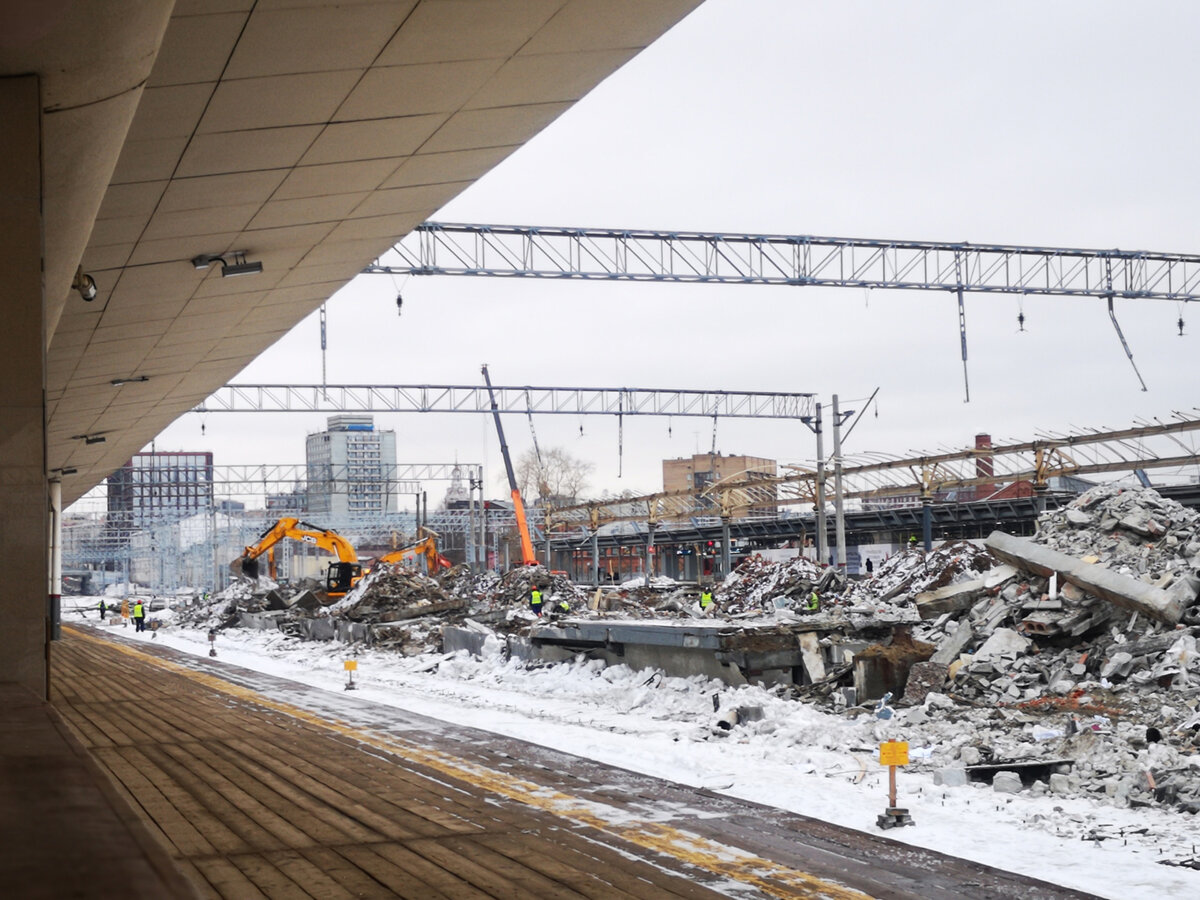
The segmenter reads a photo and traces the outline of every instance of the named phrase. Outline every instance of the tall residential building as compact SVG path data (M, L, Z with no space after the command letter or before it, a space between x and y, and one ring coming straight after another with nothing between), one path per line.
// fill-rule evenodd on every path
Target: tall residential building
M213 473L213 456L211 452L184 452L139 453L107 479L107 504L110 520L114 526L137 531L165 521L173 521L210 509L214 500Z
M308 435L306 447L308 490L308 513L318 521L324 516L332 519L374 515L397 511L397 500L390 488L396 459L394 431L376 431L371 415L338 415L327 418L327 431Z

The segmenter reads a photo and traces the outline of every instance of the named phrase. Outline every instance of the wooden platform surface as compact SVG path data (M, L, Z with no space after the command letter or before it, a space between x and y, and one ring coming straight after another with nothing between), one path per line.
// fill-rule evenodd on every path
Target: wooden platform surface
M411 714L348 694L342 695L114 634L71 626L52 650L53 706L92 754L139 819L202 897L582 898L819 897L834 900L871 897L953 900L960 898L1081 898L1081 893L858 831L615 768L531 744Z
M375 747L353 746L340 734L269 708L235 701L179 672L165 670L68 629L54 652L53 703L122 790L127 800L203 896L233 898L445 897L658 898L719 896L667 857L650 863L634 857L643 851L575 826L556 815L445 778Z

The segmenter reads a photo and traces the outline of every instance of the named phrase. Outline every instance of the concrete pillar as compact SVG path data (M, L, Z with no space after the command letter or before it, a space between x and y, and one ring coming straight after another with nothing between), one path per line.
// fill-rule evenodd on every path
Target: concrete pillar
M4 547L5 575L0 591L0 606L4 611L4 625L0 630L0 682L18 682L44 697L48 696L48 499L44 418L46 311L42 274L42 246L39 82L35 76L0 78L0 235L0 307L5 321L0 333L0 515L0 546Z

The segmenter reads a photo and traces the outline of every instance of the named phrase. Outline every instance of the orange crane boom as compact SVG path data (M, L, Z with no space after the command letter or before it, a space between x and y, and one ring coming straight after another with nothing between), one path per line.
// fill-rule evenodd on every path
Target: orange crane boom
M497 403L489 376L487 364L482 366L482 373L488 389L490 401L508 481L521 544L522 561L523 565L537 565L537 560L533 548L522 498L516 480L507 444L505 440Z

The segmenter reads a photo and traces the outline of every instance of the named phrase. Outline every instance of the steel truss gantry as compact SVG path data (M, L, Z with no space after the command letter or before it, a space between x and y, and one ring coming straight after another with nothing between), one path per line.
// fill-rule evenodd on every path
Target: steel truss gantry
M385 263L383 258L363 270L369 274L503 276L604 280L816 286L1191 301L1200 299L1200 255L1159 252L848 238L815 236L471 224L424 222L392 249L396 263Z
M1200 254L951 242L889 240L797 235L498 225L425 222L363 272L367 274L494 276L594 280L724 284L764 284L953 292L957 299L965 398L970 401L964 293L1092 297L1106 300L1108 316L1143 391L1147 389L1115 314L1114 299L1200 300Z
M808 393L752 392L627 388L593 388L537 386L495 386L499 412L575 415L658 416L741 418L803 419L813 414L815 395ZM191 412L394 412L477 413L492 414L491 402L486 387L467 385L269 385L229 384L214 393Z
M928 504L938 492L1027 480L1037 491L1046 490L1052 477L1092 475L1200 465L1200 449L1179 440L1179 434L1200 431L1200 418L1176 412L1166 421L1156 420L1120 430L1046 434L1033 440L905 458L871 454L845 457L842 472L846 499L885 500L893 497ZM584 525L594 530L603 524L621 521L663 522L698 516L718 516L727 518L754 510L772 510L785 505L816 502L818 473L797 468L792 474L772 478L730 479L710 485L700 492L677 491L553 508L550 514L551 525Z

